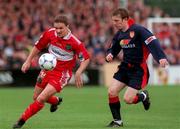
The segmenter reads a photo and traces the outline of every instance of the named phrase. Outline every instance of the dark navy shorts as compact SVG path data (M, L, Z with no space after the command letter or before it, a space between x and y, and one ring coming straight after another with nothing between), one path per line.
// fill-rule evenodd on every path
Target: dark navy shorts
M114 75L113 78L120 81L121 82L125 83L128 87L131 87L138 90L145 88L146 84L147 85L149 78L149 71L146 63L138 64L135 65L127 63L122 62L121 65L118 66L119 69L118 70Z

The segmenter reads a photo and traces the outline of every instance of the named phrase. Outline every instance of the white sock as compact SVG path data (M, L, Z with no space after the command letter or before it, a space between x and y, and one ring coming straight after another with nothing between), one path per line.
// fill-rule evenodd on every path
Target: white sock
M120 126L122 124L122 120L114 120L114 122L118 123Z

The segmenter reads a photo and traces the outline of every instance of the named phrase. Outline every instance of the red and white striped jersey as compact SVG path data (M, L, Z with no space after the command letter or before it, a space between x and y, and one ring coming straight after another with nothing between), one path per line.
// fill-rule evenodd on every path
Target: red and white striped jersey
M56 32L55 29L56 28L51 28L43 33L40 38L35 44L36 48L41 51L43 49L48 47L48 52L56 56L57 60L57 65L54 70L62 71L65 70L72 70L75 65L75 64L77 57L82 61L88 59L89 57L89 55L86 49L81 41L79 41L70 31L66 36L62 38L58 37Z

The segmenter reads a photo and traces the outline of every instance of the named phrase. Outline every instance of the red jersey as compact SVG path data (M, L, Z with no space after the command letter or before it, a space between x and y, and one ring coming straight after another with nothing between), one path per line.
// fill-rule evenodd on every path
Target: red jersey
M89 55L86 49L81 41L79 41L70 31L66 36L62 38L58 37L54 27L45 32L35 44L36 48L41 51L43 49L47 47L48 47L49 54L50 53L56 56L57 60L57 64L53 71L56 70L60 71L67 70L72 70L75 65L76 60L77 56L80 60L81 61L85 60L89 58Z

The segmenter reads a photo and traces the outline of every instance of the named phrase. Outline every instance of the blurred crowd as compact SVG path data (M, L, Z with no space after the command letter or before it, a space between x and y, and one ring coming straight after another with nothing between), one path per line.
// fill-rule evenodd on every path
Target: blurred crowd
M180 23L173 24L171 23L172 24L164 23L154 23L153 28L154 32L160 41L162 47L165 52L170 63L172 65L180 64Z
M13 69L20 68L22 64L27 57L34 44L39 38L43 31L51 27L53 22L54 17L58 14L65 14L69 17L70 21L70 28L75 35L82 41L84 42L92 58L91 62L89 67L96 68L101 65L105 63L105 52L108 48L113 35L116 31L112 26L111 19L111 12L115 9L121 6L120 0L52 0L0 0L0 40L0 69ZM172 64L180 64L180 24L175 24L171 25L165 24L158 24L158 28L156 23L154 26L156 35L161 41L163 47L168 55L168 58ZM147 26L147 17L169 17L167 13L166 15L160 8L156 7L151 7L143 4L143 0L138 0L134 1L128 0L127 7L131 16L135 19L136 23L139 23L144 26ZM37 61L39 57L36 57L32 63L32 67L37 68L38 66ZM119 59L123 58L120 54Z

